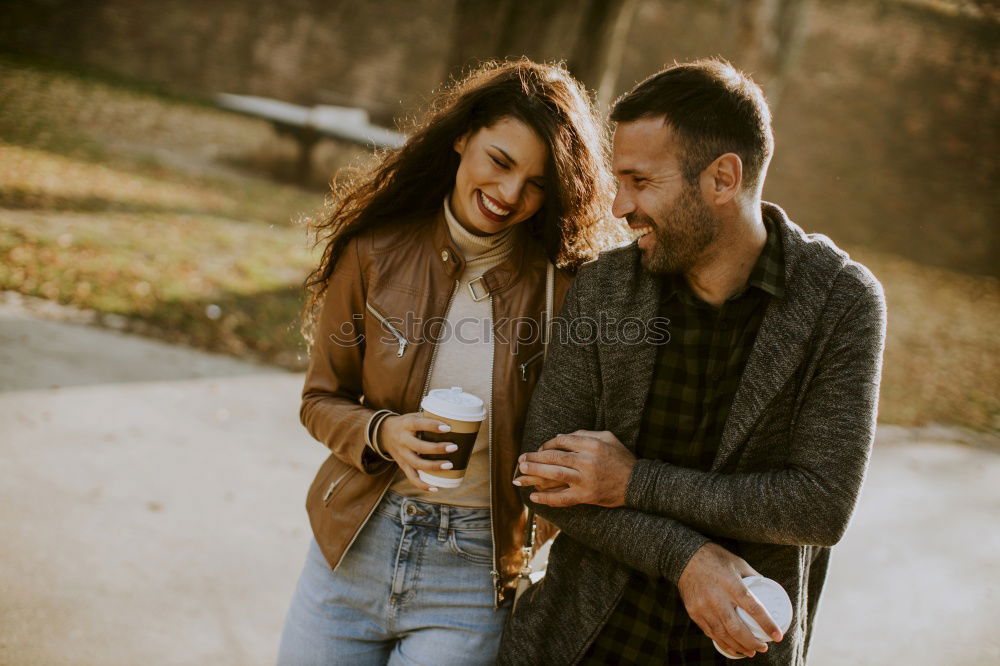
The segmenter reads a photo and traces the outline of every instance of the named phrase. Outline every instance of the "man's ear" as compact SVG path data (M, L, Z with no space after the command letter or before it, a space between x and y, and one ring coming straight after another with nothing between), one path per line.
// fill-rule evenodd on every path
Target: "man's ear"
M743 176L743 167L741 158L734 153L726 153L720 156L707 167L702 175L702 188L707 201L719 205L727 203L737 196L741 189Z

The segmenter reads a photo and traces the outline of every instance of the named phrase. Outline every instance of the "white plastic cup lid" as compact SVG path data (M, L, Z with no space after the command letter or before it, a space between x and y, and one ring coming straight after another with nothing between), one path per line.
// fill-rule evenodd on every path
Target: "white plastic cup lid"
M449 389L433 389L421 401L421 409L439 416L460 421L481 421L487 416L483 401L473 394L465 392L461 387L454 386Z
M790 626L793 613L791 601L783 587L775 581L762 576L750 576L742 578L743 582L766 610L780 630L784 634ZM742 607L737 607L736 611L741 620L746 624L756 638L766 643L772 640L762 629L756 621ZM719 653L730 659L744 659L744 655L733 655L726 652L713 639L713 643Z
M743 578L743 582L766 610L771 618L781 631L784 634L790 626L793 614L793 606L787 593L779 583L771 579L761 576L751 576ZM758 639L765 642L772 640L752 617L742 607L737 607L736 612L741 619Z

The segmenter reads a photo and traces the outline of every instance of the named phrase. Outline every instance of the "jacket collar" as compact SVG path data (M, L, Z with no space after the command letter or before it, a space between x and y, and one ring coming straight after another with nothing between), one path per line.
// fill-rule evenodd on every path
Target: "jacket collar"
M720 470L738 453L758 419L807 354L812 333L828 299L834 281L847 260L847 256L823 236L810 237L799 227L790 221L780 207L766 202L762 204L764 215L778 221L785 258L786 298L770 300L736 392L712 470Z
M530 240L526 225L527 221L519 224L515 230L514 249L507 258L483 274L482 282L486 292L492 294L502 292L514 285L520 279L528 253L535 244ZM431 223L432 228L431 243L435 257L433 261L451 281L459 278L465 268L465 261L461 252L453 240L449 232L442 207L438 212Z
M766 293L775 298L785 298L785 271L783 245L779 228L780 218L775 211L780 212L780 208L766 203L763 207L762 215L767 234L765 243L748 277L744 288L727 300L733 301L743 297L752 287ZM661 298L670 299L681 295L689 301L696 299L682 274L673 274L662 277Z

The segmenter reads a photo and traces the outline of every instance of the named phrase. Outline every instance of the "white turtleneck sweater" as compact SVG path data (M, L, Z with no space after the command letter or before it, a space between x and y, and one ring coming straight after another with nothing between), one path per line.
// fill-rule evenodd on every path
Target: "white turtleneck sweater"
M478 302L473 300L467 284L507 258L514 249L515 226L489 236L477 236L466 230L453 216L446 197L444 204L444 212L451 237L465 259L464 271L458 277L459 285L446 316L448 334L438 342L438 350L430 375L429 390L458 386L482 399L489 410L491 383L490 369L494 351L491 304L489 297ZM488 435L488 414L477 437L463 484L455 489L442 488L436 492L428 492L418 489L399 471L391 487L394 492L428 501L468 507L489 507L490 501ZM477 293L484 293L480 284Z

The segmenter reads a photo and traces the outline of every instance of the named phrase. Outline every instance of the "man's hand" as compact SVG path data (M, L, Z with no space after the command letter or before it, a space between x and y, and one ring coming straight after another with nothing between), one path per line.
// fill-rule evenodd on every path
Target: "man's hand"
M531 501L556 507L565 507L580 504L592 504L608 507L618 507L624 504L625 492L636 458L612 433L579 430L569 435L561 434L543 444L537 452L523 454L519 459L519 469L522 474L513 481L515 485L536 487L536 492L531 494Z
M765 609L742 582L742 577L760 575L746 561L718 545L710 542L701 547L690 560L683 571L678 582L679 591L688 613L694 622L725 651L733 655L742 654L752 658L758 652L767 652L767 645L757 639L736 613L736 606L741 607L754 618L763 630L776 641L780 641L783 636Z

